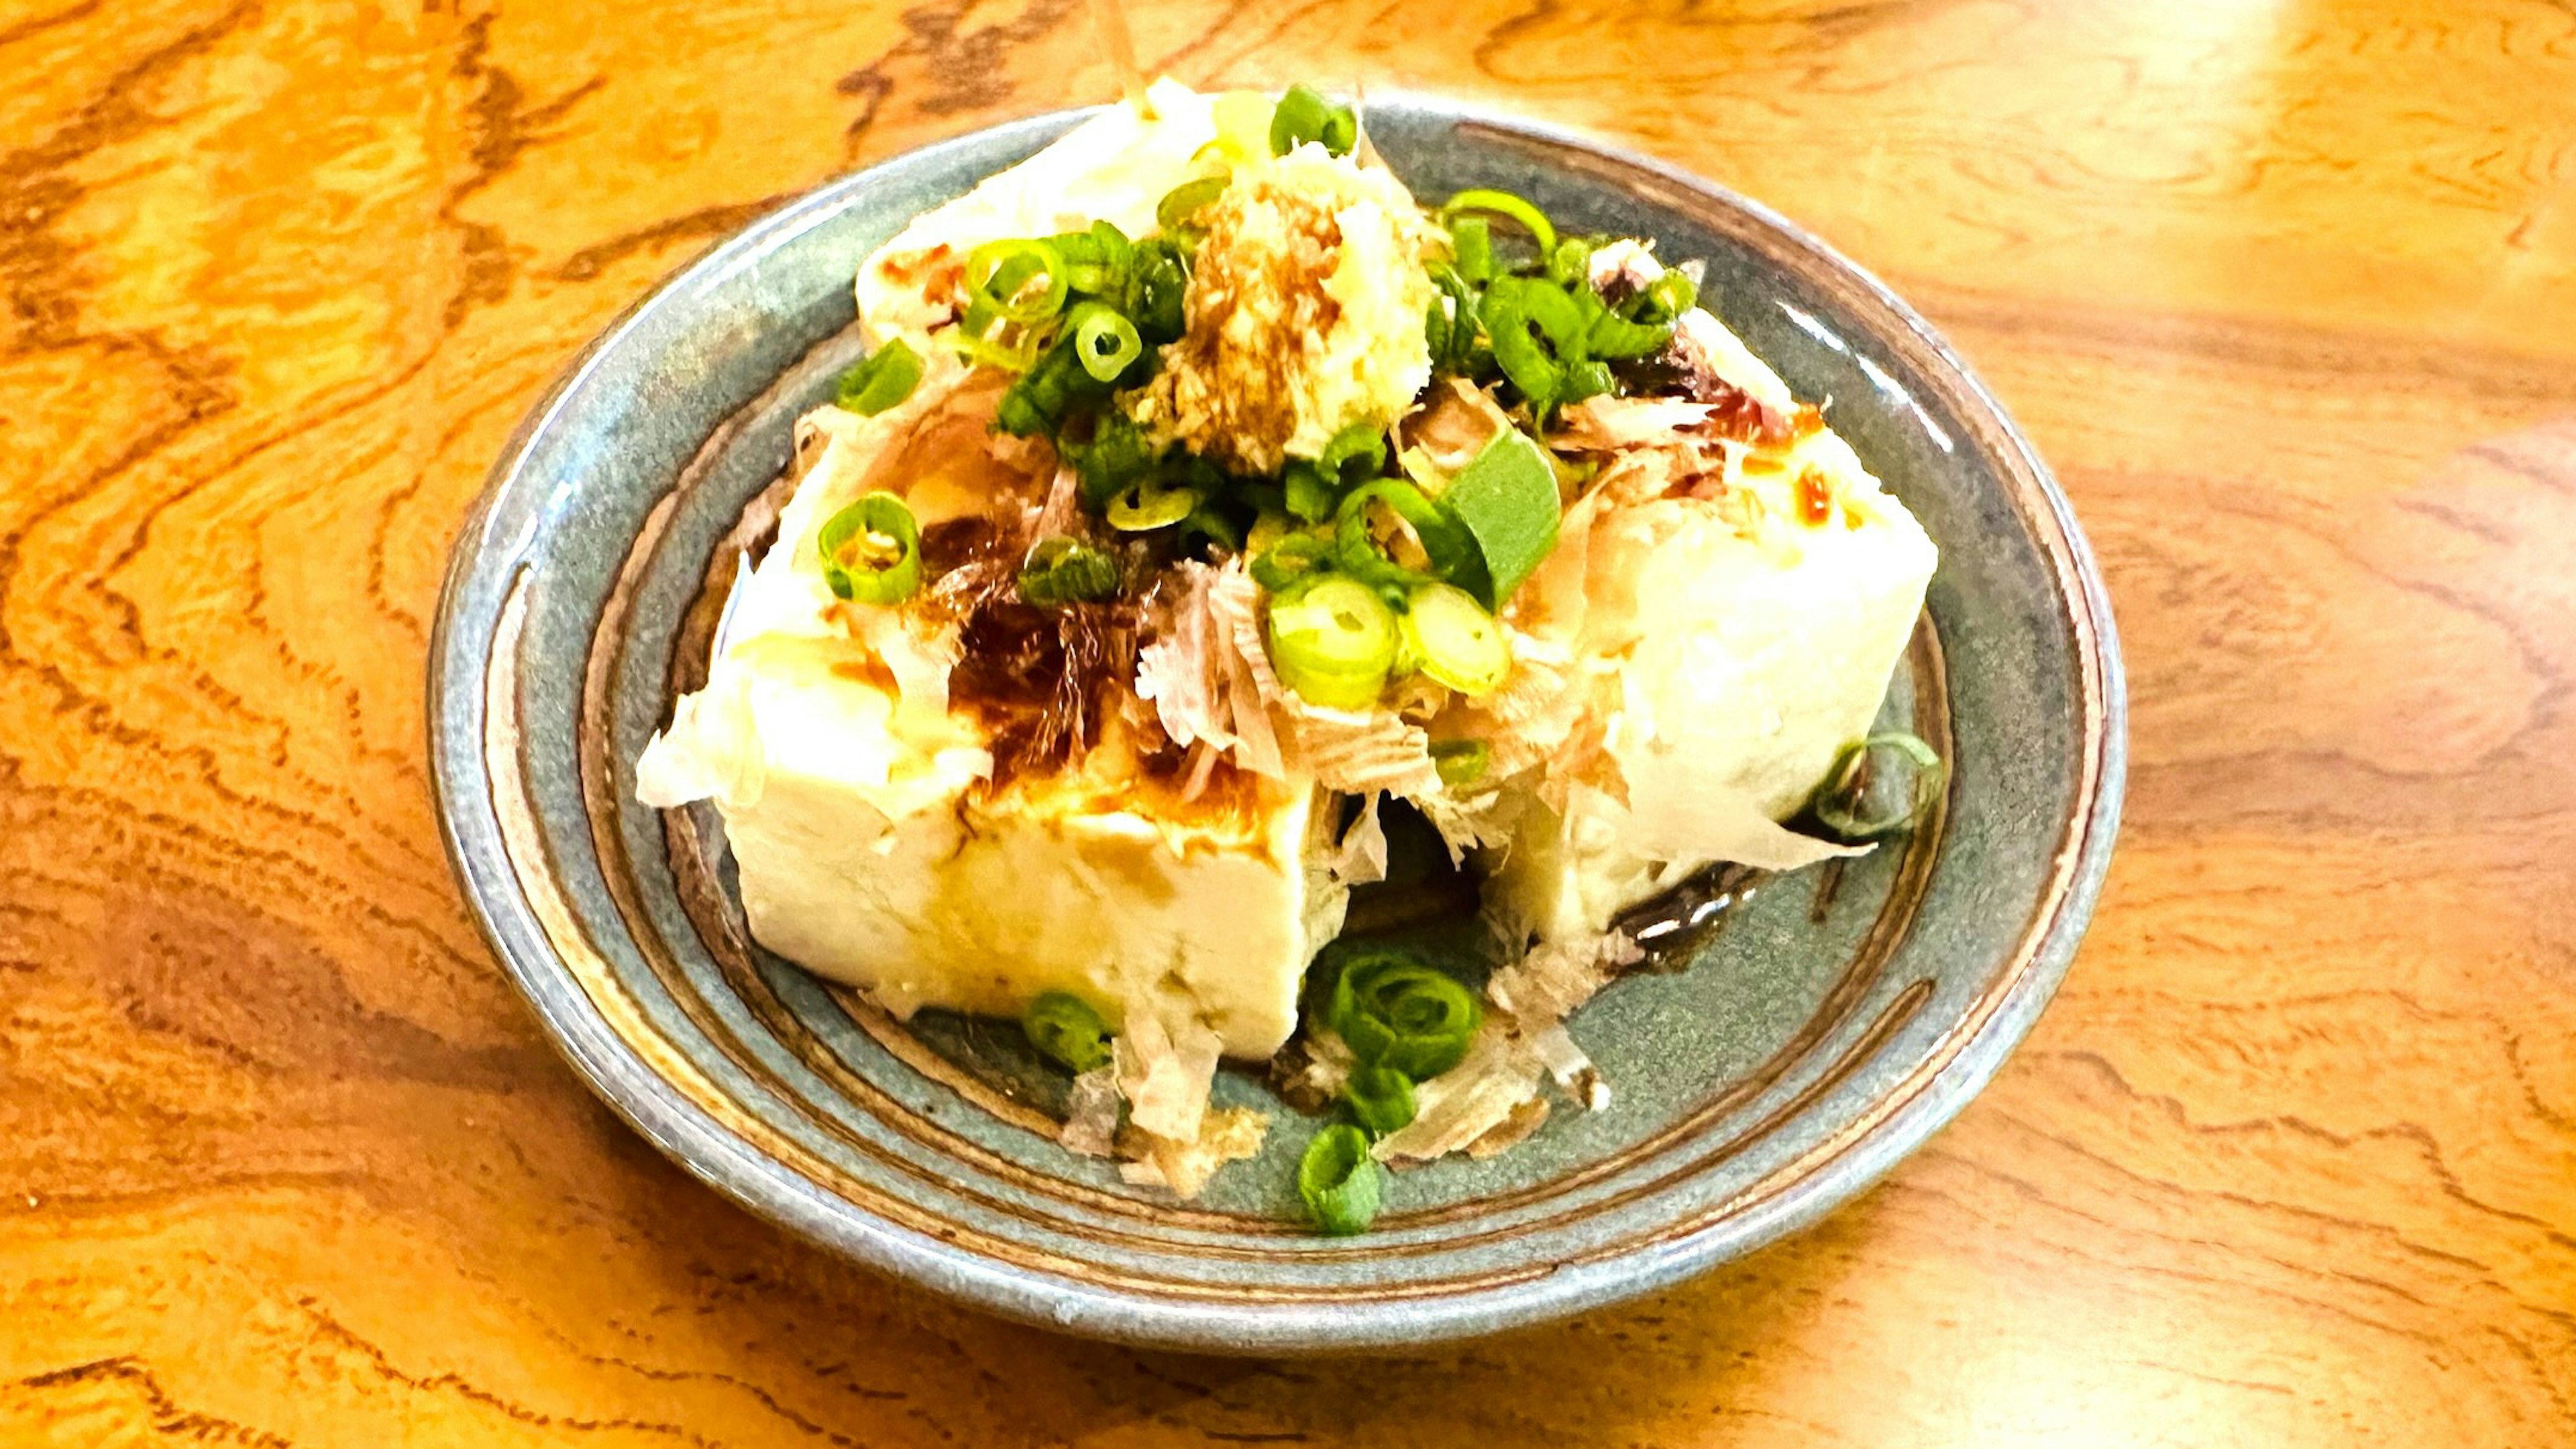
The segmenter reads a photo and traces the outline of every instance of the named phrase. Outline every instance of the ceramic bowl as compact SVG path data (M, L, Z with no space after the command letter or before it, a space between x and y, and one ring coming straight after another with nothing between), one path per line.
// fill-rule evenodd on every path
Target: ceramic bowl
M456 546L429 659L431 755L450 856L496 952L578 1072L641 1133L718 1191L827 1248L995 1312L1088 1335L1198 1351L1279 1352L1416 1344L1519 1325L1648 1291L1775 1241L1849 1200L1962 1108L2028 1029L2068 965L2110 854L2123 770L2123 690L2108 605L2068 506L2023 438L1937 334L1878 282L1765 209L1670 168L1564 133L1422 98L1373 99L1371 137L1420 195L1497 185L1531 196L1570 229L1656 237L1666 258L1705 258L1710 305L1848 438L1943 548L1922 626L1887 707L1955 761L1954 785L1937 822L1839 873L1785 877L1744 902L1683 970L1624 978L1574 1018L1573 1031L1615 1086L1605 1110L1560 1109L1530 1142L1486 1161L1453 1158L1395 1176L1376 1228L1357 1239L1321 1239L1302 1227L1292 1169L1314 1122L1282 1109L1264 1151L1185 1205L1061 1149L1047 1134L1062 1081L1029 1062L1013 1027L926 1014L907 1029L747 941L715 817L634 804L632 764L679 690L697 681L735 559L758 540L796 414L820 402L855 351L850 275L909 218L1030 154L1081 117L1041 116L937 144L826 185L724 240L634 307L571 364L514 435ZM1228 1071L1219 1101L1276 1105L1256 1075Z

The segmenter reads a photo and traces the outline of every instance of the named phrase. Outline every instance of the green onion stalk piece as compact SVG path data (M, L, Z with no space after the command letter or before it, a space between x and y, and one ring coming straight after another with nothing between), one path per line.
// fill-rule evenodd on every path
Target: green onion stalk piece
M1355 112L1347 106L1337 106L1313 89L1302 84L1289 88L1274 111L1268 138L1272 155L1285 155L1301 144L1320 143L1335 156L1347 155L1356 147L1359 129Z
M1363 1064L1391 1068L1417 1080L1428 1080L1458 1064L1483 1020L1480 1003L1462 984L1408 952L1381 947L1354 954L1343 965L1330 994L1329 1022Z
M1415 1119L1417 1108L1412 1080L1401 1072L1382 1066L1364 1066L1354 1069L1344 1087L1344 1095L1359 1125L1373 1137L1382 1137L1400 1129Z
M991 241L970 251L965 273L970 300L986 303L1001 317L1024 324L1046 321L1063 310L1070 290L1066 264L1051 242L1022 238Z
M1507 192L1489 189L1472 189L1456 193L1442 209L1441 220L1451 231L1454 239L1460 218L1479 212L1503 216L1519 224L1532 237L1541 259L1551 259L1556 253L1558 240L1555 228L1544 213L1526 200Z
M1319 1229L1328 1235L1345 1236L1363 1232L1375 1218L1381 1199L1380 1169L1371 1155L1369 1139L1360 1128L1344 1123L1326 1127L1310 1142L1298 1169L1298 1191Z
M1416 587L1400 624L1408 653L1419 662L1418 668L1440 683L1471 697L1490 693L1509 677L1512 661L1509 643L1497 621L1475 598L1453 584L1437 583Z
M892 339L842 375L836 386L835 404L846 410L871 417L903 402L915 390L922 374L922 358L900 337Z
M1485 585L1483 565L1476 555L1473 537L1444 505L1430 499L1410 483L1394 479L1376 479L1358 486L1343 498L1336 512L1336 557L1341 570L1366 583L1407 590L1425 582L1454 581L1479 588ZM1378 540L1370 512L1373 505L1383 505L1413 531L1429 563L1429 573L1402 565L1388 556Z
M1139 532L1170 526L1190 517L1203 501L1199 490L1183 487L1165 487L1149 478L1132 481L1109 500L1104 514L1111 526L1122 531Z
M1032 1001L1022 1015L1022 1026L1032 1045L1045 1056L1082 1074L1109 1065L1113 1059L1110 1032L1100 1015L1080 998L1064 992L1047 992Z
M1383 691L1398 652L1400 629L1394 612L1376 590L1358 580L1323 573L1300 581L1271 599L1266 629L1272 664L1282 681L1310 702L1331 708L1362 709L1374 703ZM1264 559L1277 560L1278 549Z
M1926 742L1910 733L1886 731L1845 746L1811 799L1811 808L1818 821L1846 841L1860 842L1892 834L1926 819L1946 793L1948 767ZM1892 751L1912 764L1907 808L1895 813L1865 814L1875 768L1874 751Z
M1500 432L1444 489L1439 502L1473 539L1493 591L1486 602L1498 608L1548 556L1558 541L1561 513L1558 483L1546 450L1515 427Z
M1119 571L1115 560L1103 552L1067 535L1051 535L1036 543L1016 581L1022 600L1036 607L1051 608L1074 602L1102 600L1116 593L1119 586Z
M1075 355L1086 372L1096 381L1112 383L1143 353L1143 345L1134 324L1108 305L1088 301L1079 304L1067 314L1075 347Z
M1431 742L1429 750L1442 783L1452 788L1466 788L1479 782L1486 776L1490 763L1490 746L1484 739L1456 738Z
M917 591L921 582L920 535L915 518L903 501L889 492L871 492L831 516L820 528L818 542L825 580L832 593L842 600L881 605L899 604Z

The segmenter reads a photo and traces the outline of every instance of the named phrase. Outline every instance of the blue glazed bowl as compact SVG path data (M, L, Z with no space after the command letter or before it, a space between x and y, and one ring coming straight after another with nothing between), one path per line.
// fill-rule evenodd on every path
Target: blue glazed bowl
M429 659L431 754L447 847L494 949L575 1067L614 1108L685 1168L752 1209L829 1248L989 1310L1083 1334L1200 1351L1281 1352L1412 1344L1497 1330L1642 1293L1761 1247L1849 1200L1962 1108L2028 1029L2068 965L2110 855L2124 770L2124 693L2107 600L2066 503L2012 423L1927 325L1876 281L1763 208L1670 169L1567 134L1417 97L1372 100L1371 138L1421 195L1492 185L1527 194L1573 229L1652 236L1665 257L1707 259L1709 304L1806 398L1830 397L1832 421L1942 545L1943 563L1887 716L1944 745L1956 774L1938 821L1843 871L1829 893L1804 875L1762 889L1678 972L1625 978L1575 1017L1572 1030L1617 1088L1604 1111L1561 1110L1526 1144L1485 1162L1456 1157L1394 1177L1377 1228L1353 1240L1303 1230L1291 1180L1312 1122L1280 1109L1265 1152L1184 1205L1059 1148L1048 1134L1062 1084L1027 1061L1014 1029L927 1013L907 1028L756 947L743 931L717 819L634 804L632 763L678 691L697 682L737 557L761 545L796 414L820 402L855 351L850 277L861 259L913 216L1028 155L1081 118L1041 116L935 145L834 182L758 220L687 267L591 343L517 430L456 546ZM1256 1075L1228 1071L1219 1101L1277 1106Z

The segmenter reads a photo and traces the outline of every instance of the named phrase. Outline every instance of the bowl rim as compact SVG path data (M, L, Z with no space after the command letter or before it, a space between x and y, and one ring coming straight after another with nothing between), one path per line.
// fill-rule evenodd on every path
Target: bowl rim
M687 1172L755 1214L837 1254L988 1311L1028 1323L1141 1346L1224 1353L1284 1353L1418 1346L1529 1325L1650 1293L1800 1231L1858 1196L1964 1109L2026 1035L2067 971L2107 870L2122 808L2127 738L2125 678L2110 603L2090 548L2055 478L1995 396L1933 327L1873 274L1767 206L1670 164L1570 126L1525 119L1435 93L1389 88L1371 98L1546 147L1581 152L1748 217L1847 282L1913 338L1966 402L1981 410L2013 473L2026 477L2057 536L2059 594L2080 651L2072 672L2090 783L2069 805L2068 828L2036 909L2011 952L2023 961L1973 1031L1930 1063L1931 1079L1834 1145L1825 1160L1782 1190L1671 1242L1518 1282L1406 1300L1380 1310L1160 1297L1005 1264L886 1220L821 1190L680 1096L574 991L561 989L567 972L507 866L482 748L483 649L457 650L463 594L503 541L492 536L494 508L591 371L658 306L708 273L726 270L839 209L892 165L918 165L1008 141L1048 137L1106 106L1070 108L1001 122L913 148L827 180L757 216L674 269L620 312L562 366L509 435L452 541L428 648L425 720L433 799L442 844L477 928L564 1059L614 1113ZM475 729L450 733L458 698L468 701ZM451 758L454 733L478 742Z

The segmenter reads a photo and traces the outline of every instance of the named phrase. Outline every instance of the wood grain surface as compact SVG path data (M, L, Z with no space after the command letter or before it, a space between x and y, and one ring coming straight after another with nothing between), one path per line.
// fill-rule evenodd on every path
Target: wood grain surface
M439 851L423 762L422 655L446 546L513 420L592 331L712 238L821 178L938 136L1112 90L1077 0L446 0L0 0L0 1441L10 1445L1858 1445L2568 1445L2576 1425L2576 10L2533 0L1798 0L1629 7L1572 0L1139 4L1139 52L1189 82L1396 84L1464 94L1622 139L1770 202L1895 283L1960 345L2057 467L2103 560L2125 641L2135 712L2128 825L2090 941L2035 1036L1961 1120L1869 1196L1801 1239L1640 1305L1406 1363L1195 1361L1069 1341L958 1311L802 1247L702 1190L614 1120L555 1057L473 931Z

